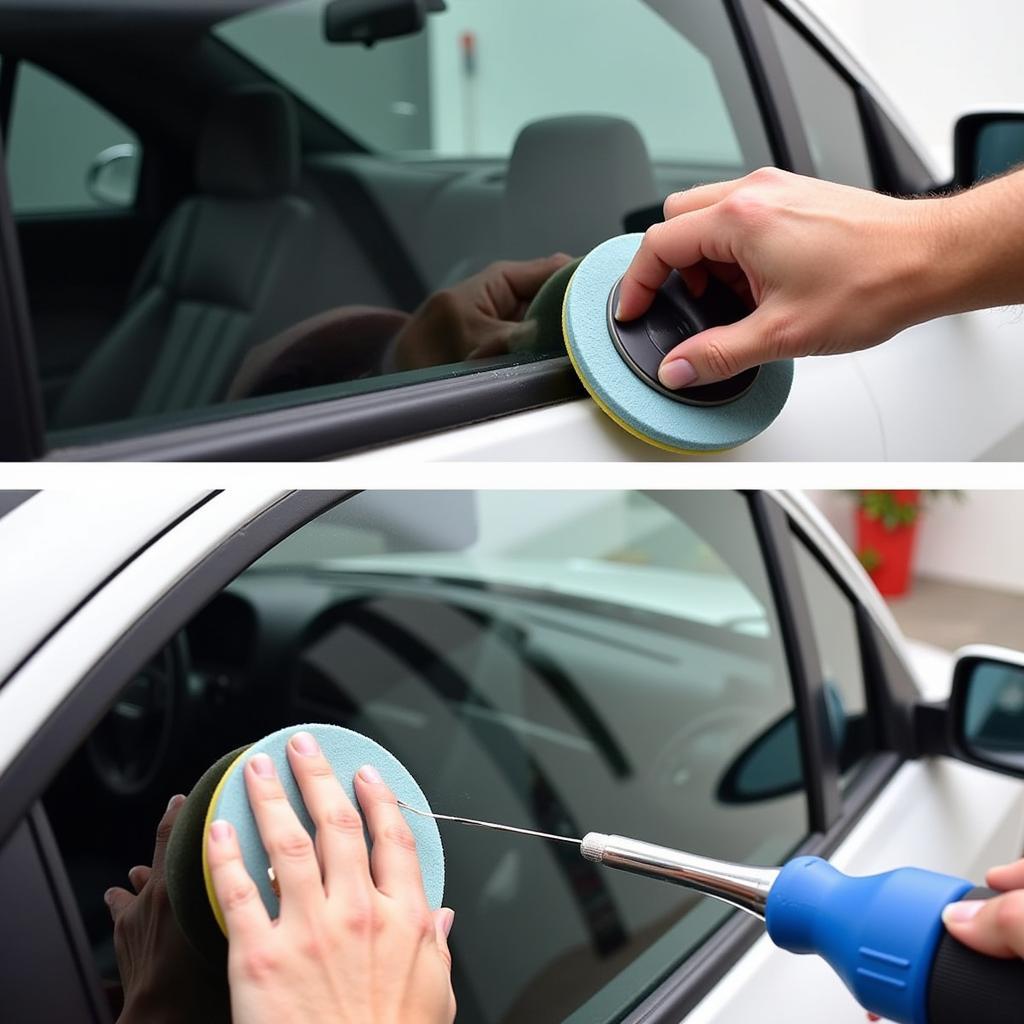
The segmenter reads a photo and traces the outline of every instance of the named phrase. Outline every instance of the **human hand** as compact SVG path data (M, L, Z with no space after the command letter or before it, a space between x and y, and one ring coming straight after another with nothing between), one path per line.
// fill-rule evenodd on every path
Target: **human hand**
M762 363L801 356L843 353L874 347L902 330L941 312L943 276L935 245L936 220L944 220L947 200L904 200L767 168L735 181L703 186L671 196L665 204L666 222L650 228L622 283L619 319L627 322L643 315L673 269L678 269L695 295L703 294L710 274L732 286L753 311L737 324L712 329L685 341L666 356L659 371L662 385L674 389L723 380Z
M546 258L523 262L498 262L455 286L432 294L396 338L393 361L397 370L412 370L502 355L516 347L520 339L534 330L534 325L522 323L530 303L547 280L570 261L570 256L558 254Z
M354 782L372 840L372 854L367 853L362 820L311 735L298 732L288 743L288 758L316 830L315 845L291 808L269 757L258 754L243 769L250 803L280 889L280 915L272 922L245 867L235 831L226 821L213 822L207 850L212 880L229 932L229 970L234 1024L275 1024L283 1020L329 1021L340 1024L450 1024L456 1016L447 939L455 914L446 908L431 913L426 902L414 837L391 792L373 768L363 767Z
M164 868L167 845L176 819L185 801L184 796L173 797L157 828L152 866L135 866L128 875L135 894L119 886L110 889L103 895L114 922L114 946L124 993L124 1006L117 1024L172 1024L189 1024L194 1021L230 1021L227 979L215 975L190 946L179 928L168 899Z
M987 900L969 900L949 905L944 909L943 918L946 928L957 940L980 953L999 958L1024 958L1024 859L1011 864L990 869L986 877L987 886L1004 894Z

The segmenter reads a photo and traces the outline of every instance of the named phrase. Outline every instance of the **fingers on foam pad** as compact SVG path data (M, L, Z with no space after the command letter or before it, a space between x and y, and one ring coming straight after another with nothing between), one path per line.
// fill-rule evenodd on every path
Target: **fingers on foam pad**
M417 842L408 822L397 804L395 796L371 766L364 766L356 776L356 792L365 816L372 841L371 866L374 882L377 888L386 895L419 898L423 893L420 875Z
M581 262L566 291L563 313L565 344L575 371L600 408L628 432L651 445L678 453L715 452L734 448L749 441L767 429L783 409L792 387L794 372L793 361L780 361L764 365L752 387L738 399L725 405L710 407L688 406L662 394L640 379L622 358L611 337L608 322L608 299L639 249L642 235L627 235L603 243Z
M388 751L372 740L350 730L328 725L299 725L277 732L249 748L245 761L259 754L266 754L274 762L277 777L293 813L309 835L314 836L317 829L304 801L287 753L289 742L297 732L304 731L313 736L350 803L355 806L355 775L362 765L371 764L378 769L391 791L404 802L416 808L429 809L428 801L410 772ZM217 818L229 821L235 828L244 862L271 916L277 916L280 906L267 871L270 865L246 791L246 773L237 763L228 769L220 786L211 801L208 820ZM437 826L433 819L411 815L409 820L394 807L405 828L414 836L425 896L430 909L437 909L442 905L444 887L444 855Z
M212 823L208 836L208 861L212 883L230 935L255 934L270 925L270 918L259 896L258 890L246 871L234 829L227 822L217 821Z
M368 855L364 835L364 825L362 817L336 776L330 763L320 750L314 738L309 733L300 733L290 739L288 757L305 804L316 829L316 843L324 878L324 887L328 894L343 892L359 885L358 879L367 873Z

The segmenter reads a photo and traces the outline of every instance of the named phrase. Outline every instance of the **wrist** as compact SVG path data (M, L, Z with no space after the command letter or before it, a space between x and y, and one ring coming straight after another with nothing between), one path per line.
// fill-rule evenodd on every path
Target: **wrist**
M939 197L923 199L902 200L904 224L894 243L899 247L903 271L901 278L893 283L893 292L898 303L896 327L900 330L943 316L962 311L976 279L976 270L968 256L976 257L975 246L969 239L970 219L957 204L960 197Z

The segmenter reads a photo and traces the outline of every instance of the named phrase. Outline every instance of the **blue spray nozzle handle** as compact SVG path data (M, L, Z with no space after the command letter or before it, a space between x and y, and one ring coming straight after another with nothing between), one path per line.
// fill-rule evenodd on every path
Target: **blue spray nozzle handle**
M901 1024L931 1024L929 993L937 951L946 934L941 918L943 908L974 890L971 881L909 867L870 877L849 877L818 857L798 857L783 867L767 898L765 919L769 936L778 946L795 953L813 953L824 957L864 1008ZM1024 1006L1018 1002L1018 1015L1006 1020L1024 1020ZM1024 988L1005 995L1024 1000Z
M581 842L581 856L592 862L677 884L729 903L765 921L769 936L778 946L796 954L817 954L829 963L864 1008L899 1024L1024 1024L1024 960L989 958L959 943L944 928L941 914L947 905L963 898L986 899L998 894L977 888L964 879L914 868L904 868L870 877L849 877L818 857L798 857L781 868L757 868L714 860L620 836L589 832Z

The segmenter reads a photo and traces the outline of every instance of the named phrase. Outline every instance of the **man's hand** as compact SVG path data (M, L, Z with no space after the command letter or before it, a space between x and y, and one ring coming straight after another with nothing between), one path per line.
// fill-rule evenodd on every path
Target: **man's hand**
M271 856L280 890L280 916L272 921L244 864L236 833L228 822L212 822L207 850L213 883L229 932L229 973L234 1024L277 1024L286 1020L339 1024L451 1024L456 1012L447 939L455 915L448 908L431 913L426 901L414 837L392 794L374 769L364 766L355 778L355 788L373 844L368 855L362 820L311 734L299 732L288 741L288 759L317 832L314 844L289 804L271 759L262 753L252 757L243 769L247 791L264 847Z
M503 355L510 351L534 328L522 321L531 302L545 282L572 259L562 253L547 258L524 262L498 262L453 287L431 295L396 339L393 361L396 370L413 370Z
M737 324L707 331L682 343L665 358L660 373L662 384L672 389L714 382L767 362L800 356L842 353L874 347L910 326L943 314L999 303L1005 291L992 282L1015 280L1019 292L1024 249L1009 211L1021 208L1023 177L986 185L963 196L920 200L898 199L768 168L738 180L699 187L670 197L665 206L666 222L651 228L623 281L618 319L628 322L644 314L672 270L678 269L694 293L702 294L710 273L730 284L753 311ZM1000 238L1010 232L1018 251L1016 266L1006 266L1006 255L984 241L986 236ZM1010 187L1010 196L1000 195L999 187Z
M1012 864L994 868L987 873L986 884L1004 894L988 900L966 901L949 905L942 915L947 929L957 940L981 953L998 958L1024 958L1024 859Z
M118 887L109 889L104 896L114 923L114 945L125 998L118 1024L188 1024L195 1021L231 1021L226 978L216 977L190 946L179 929L169 902L164 874L164 864L167 846L175 820L186 799L182 796L174 796L158 826L152 866L135 866L128 874L135 894Z

